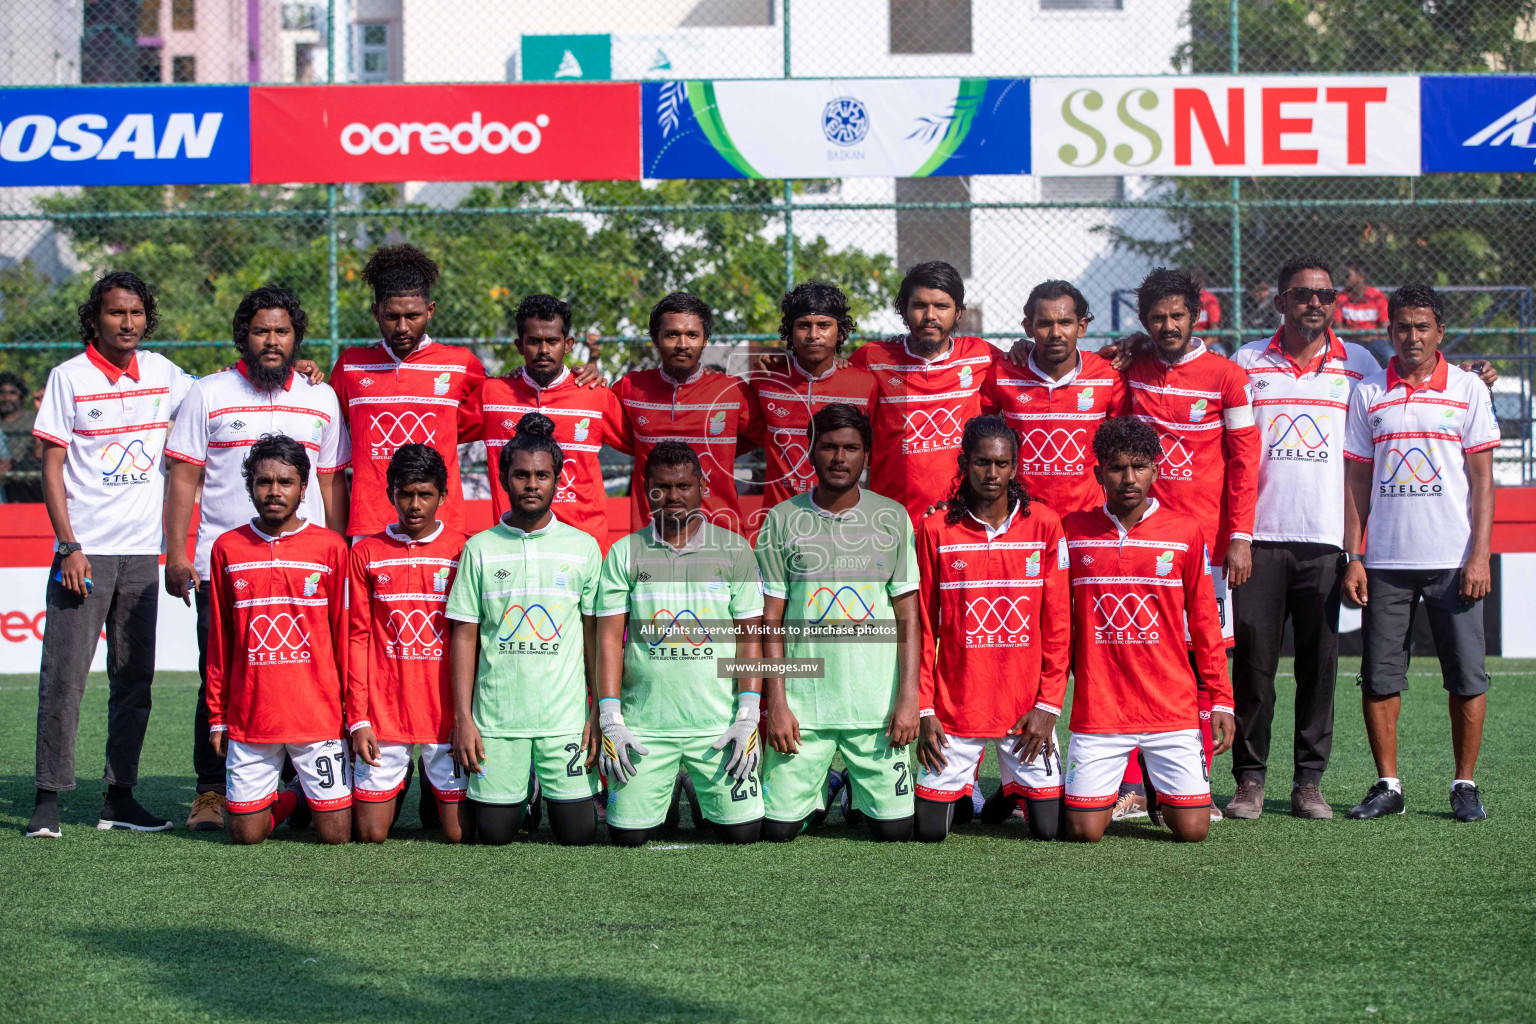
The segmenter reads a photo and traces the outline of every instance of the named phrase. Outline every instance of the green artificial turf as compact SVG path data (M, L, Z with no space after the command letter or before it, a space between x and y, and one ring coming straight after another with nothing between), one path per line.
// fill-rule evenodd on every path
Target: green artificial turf
M1431 660L1420 660L1402 719L1402 768L1409 814L1366 824L1342 817L1373 779L1349 663L1341 672L1334 763L1323 785L1339 816L1331 822L1301 822L1287 816L1290 702L1282 692L1267 812L1259 821L1218 823L1204 846L1177 846L1147 824L1118 825L1099 847L1031 843L1021 823L963 829L940 846L879 845L838 824L784 846L724 847L689 829L642 849L558 849L545 831L510 848L449 848L417 828L413 797L392 840L382 847L324 848L284 828L262 848L232 849L220 833L138 835L94 830L101 788L96 780L65 796L63 840L24 840L21 830L31 810L35 679L0 678L0 1020L443 1021L1159 1021L1528 1021L1536 1018L1536 753L1536 663L1498 662L1479 777L1491 819L1461 826L1447 814L1451 767L1445 704ZM192 677L161 677L137 794L148 807L183 820L190 800ZM80 779L100 779L105 722L105 681L94 676L83 707ZM1234 788L1223 756L1212 782L1222 804Z

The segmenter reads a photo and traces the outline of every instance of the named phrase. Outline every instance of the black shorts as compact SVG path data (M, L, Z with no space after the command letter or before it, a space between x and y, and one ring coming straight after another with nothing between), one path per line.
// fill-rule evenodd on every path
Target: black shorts
M1444 688L1453 695L1476 696L1489 690L1489 679L1485 664L1486 649L1483 602L1465 602L1460 595L1460 568L1419 570L1403 569L1367 569L1368 602L1362 612L1363 652L1361 685L1366 695L1386 696L1407 690L1411 635L1420 597L1426 610L1442 672Z

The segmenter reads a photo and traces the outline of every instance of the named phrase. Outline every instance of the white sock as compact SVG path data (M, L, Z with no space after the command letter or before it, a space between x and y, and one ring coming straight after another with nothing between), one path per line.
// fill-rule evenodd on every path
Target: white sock
M1380 777L1378 780L1379 783L1385 783L1391 791L1397 792L1401 793L1402 790L1399 777Z
M1452 785L1452 790L1461 785L1475 786L1474 780L1470 779L1454 779Z

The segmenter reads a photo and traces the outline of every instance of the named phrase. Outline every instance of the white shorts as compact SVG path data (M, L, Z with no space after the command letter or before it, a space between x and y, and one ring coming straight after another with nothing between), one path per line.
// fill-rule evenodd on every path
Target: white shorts
M360 758L353 758L353 792L357 800L365 802L383 802L393 799L403 787L415 747L411 744L379 743L380 766L375 767ZM438 800L444 802L458 802L465 798L468 780L451 755L451 745L446 743L419 744L427 781Z
M1160 803L1178 807L1199 807L1211 803L1208 770L1198 728L1172 731L1131 734L1071 733L1065 782L1067 807L1080 810L1105 810L1115 805L1129 754L1139 746L1146 763L1147 773Z
M238 814L251 813L264 809L276 799L285 752L292 761L308 804L315 811L333 811L351 807L352 797L348 767L349 751L341 739L333 739L302 744L267 743L263 744L246 743L229 739L226 757L226 805L229 812Z
M1019 740L1018 735L993 738L998 748L1003 793L1031 799L1053 799L1064 793L1059 743L1053 729L1050 753L1043 751L1029 764L1022 764L1014 749ZM971 793L979 766L984 758L988 738L951 737L944 753L947 762L940 774L933 774L920 764L916 787L916 797L933 801L952 802Z
M1234 629L1234 621L1229 589L1224 568L1213 564L1211 572L1216 603L1222 638L1226 647L1231 648L1235 646ZM1186 644L1192 646L1192 640L1186 620Z

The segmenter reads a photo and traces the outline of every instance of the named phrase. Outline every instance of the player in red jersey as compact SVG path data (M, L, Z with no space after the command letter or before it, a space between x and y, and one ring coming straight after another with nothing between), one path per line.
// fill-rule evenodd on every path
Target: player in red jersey
M1151 497L1163 452L1157 432L1143 420L1121 417L1108 420L1095 434L1096 475L1107 496L1103 508L1069 514L1063 521L1071 568L1074 691L1066 779L1067 835L1077 841L1098 842L1109 823L1128 756L1139 748L1148 781L1148 810L1168 823L1177 840L1199 842L1207 836L1210 820L1209 762L1201 744L1197 678L1178 636L1187 629L1198 671L1212 699L1211 722L1221 735L1214 753L1225 753L1235 735L1232 696L1201 524Z
M444 612L466 537L437 518L447 492L447 469L441 454L425 444L402 444L389 461L387 482L399 521L352 546L349 573L349 645L346 717L353 753L354 828L360 841L383 843L402 805L409 779L414 746L420 745L420 812L423 825L442 824L448 841L456 844L473 836L473 811L465 798L467 779L452 758L450 741L454 720Z
M1058 834L1063 781L1054 724L1061 711L1070 656L1070 603L1066 546L1057 514L1034 502L1017 479L1019 437L1000 416L981 416L966 422L959 459L961 479L945 510L925 518L918 532L919 612L923 625L919 691L919 775L916 791L916 838L933 843L946 837L957 802L968 796L989 739L998 746L1003 796L982 820L1006 818L1020 798L1026 802L1028 826L1036 839L1053 840Z
M995 348L980 338L954 335L964 306L964 285L956 268L935 260L912 267L902 281L894 305L909 330L907 335L863 345L852 354L852 364L873 373L880 389L873 423L874 435L869 481L871 490L903 503L916 523L921 521L929 507L945 501L956 481L955 461L965 421L983 412L981 393Z
M341 354L332 370L330 382L337 396L353 442L353 478L348 533L355 538L375 534L397 518L386 484L386 467L400 444L427 443L442 453L449 470L448 495L440 515L451 529L463 530L464 518L456 445L473 437L474 423L462 414L462 405L487 377L483 365L469 349L433 341L426 333L437 307L430 292L439 275L436 263L415 246L404 244L377 248L361 271L375 298L370 309L383 338L376 345L351 347Z
M1222 312L1220 302L1208 289L1208 274L1204 268L1192 267L1185 270L1186 274L1199 290L1199 305L1194 324L1195 330L1200 331L1214 330L1220 326ZM1218 344L1216 347L1223 351L1229 351L1236 347Z
M1385 365L1392 357L1393 353L1386 332L1389 322L1387 297L1382 291L1368 284L1364 265L1358 262L1344 264L1342 277L1345 288L1338 293L1334 309L1333 324L1345 339L1364 346L1379 363Z
M258 844L303 801L313 813L313 825L322 843L341 844L351 839L351 800L343 722L343 681L346 676L346 607L347 543L342 536L298 517L309 477L309 457L302 444L285 436L267 434L251 445L244 463L245 484L259 515L248 524L222 534L213 544L211 559L211 620L206 689L211 747L226 761L228 822L233 843ZM285 754L293 761L302 790L277 791Z
M764 446L766 463L763 511L816 486L816 475L809 456L808 428L816 411L833 404L850 404L874 419L878 389L873 375L859 368L838 365L838 355L854 328L845 294L833 285L811 280L796 286L782 298L779 334L789 350L789 359L770 360L771 371L755 373L749 383L757 408L755 443Z
M1087 300L1077 288L1064 280L1049 280L1034 287L1024 306L1023 326L1031 344L1017 347L1018 355L997 353L982 393L984 405L996 409L1020 435L1019 472L1031 499L1046 504L1059 515L1101 505L1104 496L1091 471L1094 464L1091 439L1099 424L1124 402L1124 382L1109 360L1078 345L1092 319Z
M649 333L661 364L659 368L629 371L614 388L626 415L633 447L634 461L631 489L632 528L642 529L652 516L645 488L644 466L649 452L663 440L677 440L688 444L698 453L704 475L702 512L715 525L746 535L734 474L734 459L755 446L751 438L762 433L756 422L757 407L745 382L735 376L710 371L700 363L714 324L710 308L694 295L675 291L658 302L650 314Z
M511 506L501 481L500 456L524 415L535 411L551 417L556 429L554 437L566 458L551 506L561 521L593 536L605 553L609 545L605 489L599 457L603 444L630 455L632 450L623 410L615 392L605 387L584 386L588 367L578 374L565 366L574 344L571 305L551 295L537 294L525 297L516 309L517 349L525 361L521 370L488 380L467 404L487 449L487 467L492 493L493 519L498 522Z

